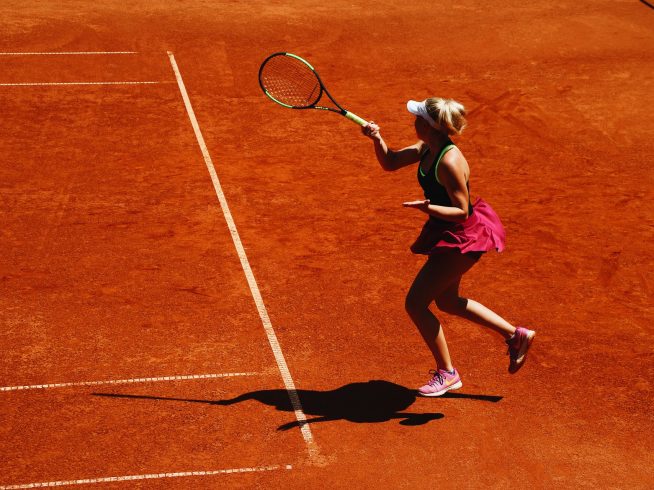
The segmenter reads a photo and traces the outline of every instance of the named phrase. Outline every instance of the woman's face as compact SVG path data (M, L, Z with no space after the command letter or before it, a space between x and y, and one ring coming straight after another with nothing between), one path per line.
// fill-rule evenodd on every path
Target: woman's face
M414 126L416 133L417 137L421 140L426 141L431 127L427 121L423 118L417 115L414 122Z

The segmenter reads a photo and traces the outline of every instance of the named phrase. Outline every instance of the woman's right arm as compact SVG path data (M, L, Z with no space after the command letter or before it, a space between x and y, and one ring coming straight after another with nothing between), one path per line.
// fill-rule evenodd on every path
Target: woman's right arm
M394 171L411 164L419 162L425 143L420 141L413 145L396 151L389 149L386 143L381 136L379 126L371 121L367 125L362 127L363 134L373 140L376 157L383 169L387 171Z

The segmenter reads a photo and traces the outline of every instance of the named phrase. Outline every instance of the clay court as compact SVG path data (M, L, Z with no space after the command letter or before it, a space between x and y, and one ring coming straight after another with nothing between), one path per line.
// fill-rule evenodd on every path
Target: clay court
M0 345L0 489L64 486L92 488L620 488L653 488L654 291L652 285L654 218L649 206L654 196L654 7L646 1L545 2L263 1L4 1L0 7ZM491 202L507 230L507 250L486 255L464 278L461 293L490 306L509 321L539 331L525 367L511 376L504 342L499 335L455 316L439 313L464 387L437 399L415 396L433 366L430 354L404 308L405 294L425 258L409 252L425 216L400 204L422 196L413 167L384 173L358 126L332 113L283 109L263 96L256 77L262 59L276 51L292 51L310 60L335 98L358 115L377 122L391 148L412 144L417 139L405 101L437 95L459 99L468 109L468 128L456 142L472 167L471 193Z

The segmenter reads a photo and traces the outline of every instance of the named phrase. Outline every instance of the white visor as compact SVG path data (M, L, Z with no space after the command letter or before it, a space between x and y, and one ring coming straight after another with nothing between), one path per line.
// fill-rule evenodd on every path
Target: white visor
M414 115L419 116L426 120L432 127L437 127L436 123L429 114L426 107L426 100L419 102L413 100L407 101L407 110Z

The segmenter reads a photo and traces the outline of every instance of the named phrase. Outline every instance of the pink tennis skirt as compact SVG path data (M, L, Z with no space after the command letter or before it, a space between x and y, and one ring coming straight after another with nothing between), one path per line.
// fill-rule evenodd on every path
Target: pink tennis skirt
M473 205L473 213L464 223L455 223L429 219L425 224L418 238L411 246L411 251L416 254L430 255L456 249L462 253L485 252L495 249L499 252L503 251L505 247L505 231L499 217L493 209L487 202L480 198Z

